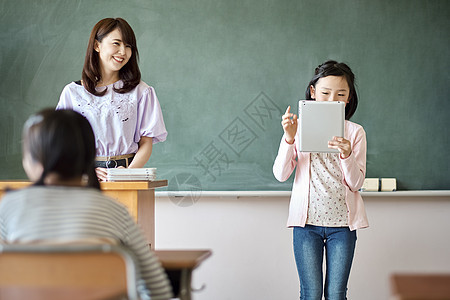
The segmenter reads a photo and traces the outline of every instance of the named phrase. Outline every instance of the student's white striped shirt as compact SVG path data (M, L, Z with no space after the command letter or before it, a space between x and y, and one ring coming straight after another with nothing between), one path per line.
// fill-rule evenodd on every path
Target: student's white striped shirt
M81 239L101 238L114 239L126 247L136 256L141 272L141 278L145 285L138 286L142 299L171 299L171 290L168 279L157 258L150 250L142 233L125 207L116 201L107 197L95 189L74 187L34 186L20 190L8 192L0 202L0 239L7 243L26 243L50 240L63 242Z

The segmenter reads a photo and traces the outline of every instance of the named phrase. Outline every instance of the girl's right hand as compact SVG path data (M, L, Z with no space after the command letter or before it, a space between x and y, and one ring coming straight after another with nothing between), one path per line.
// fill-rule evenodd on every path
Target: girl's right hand
M285 113L282 117L282 122L281 122L285 135L286 142L289 144L293 144L297 131L297 120L298 118L296 114L290 113L290 107L289 105Z

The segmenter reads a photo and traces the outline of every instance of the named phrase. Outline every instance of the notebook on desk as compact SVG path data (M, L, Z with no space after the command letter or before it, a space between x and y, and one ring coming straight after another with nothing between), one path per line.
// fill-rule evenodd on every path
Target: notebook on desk
M107 170L107 181L152 181L156 180L156 168L111 168Z

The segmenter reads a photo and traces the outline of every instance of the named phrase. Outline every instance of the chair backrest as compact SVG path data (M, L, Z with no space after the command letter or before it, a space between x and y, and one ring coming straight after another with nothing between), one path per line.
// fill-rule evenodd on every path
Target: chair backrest
M136 284L136 275L138 271L131 254L121 246L108 244L100 245L31 245L9 244L0 246L0 299L79 299L138 299Z

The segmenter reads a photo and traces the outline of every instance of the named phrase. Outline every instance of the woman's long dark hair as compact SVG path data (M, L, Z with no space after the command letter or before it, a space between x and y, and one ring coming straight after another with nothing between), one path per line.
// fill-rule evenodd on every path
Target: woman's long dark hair
M23 151L29 151L31 159L42 164L43 170L41 177L35 184L38 185L44 185L44 180L48 174L55 173L62 179L66 179L80 178L84 175L88 177L87 186L101 189L95 171L95 157L96 153L94 133L88 121L83 116L76 112L71 110L62 110L46 109L30 117L24 125L23 136Z
M350 91L348 102L345 108L345 119L348 120L352 117L355 112L358 105L358 98L355 86L355 77L352 71L348 65L344 63L339 63L333 60L329 60L318 66L315 70L314 76L309 83L306 89L306 93L305 94L306 100L313 100L311 96L310 87L311 86L315 87L318 80L321 78L329 76L343 76L346 80L349 87Z
M130 25L123 18L106 18L99 21L92 30L88 43L82 75L83 85L87 91L96 96L103 96L107 90L106 88L100 92L96 90L97 83L101 80L100 58L98 53L95 49L95 42L100 42L111 32L116 29L119 29L122 35L123 42L127 45L131 46L132 54L128 62L119 70L119 77L123 82L123 87L114 90L119 93L125 93L134 89L139 83L141 79L141 75L138 64L139 55L135 35Z

